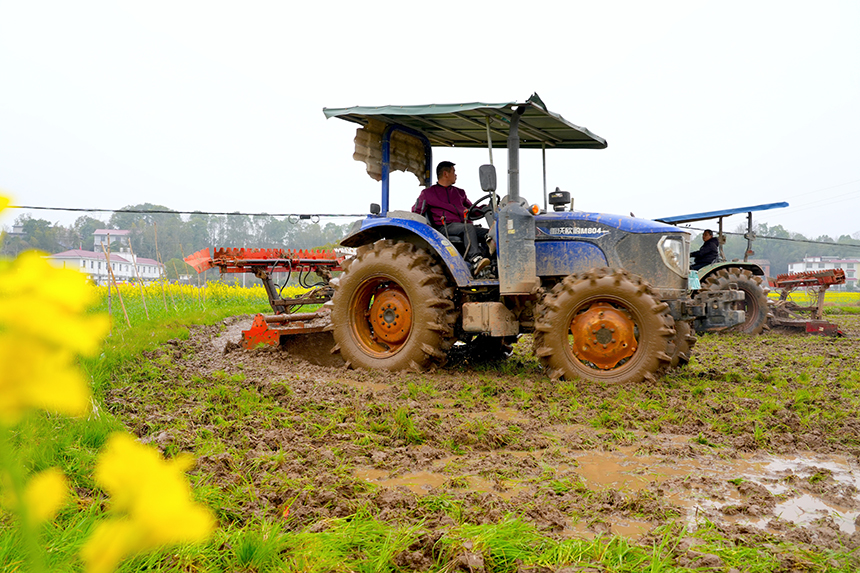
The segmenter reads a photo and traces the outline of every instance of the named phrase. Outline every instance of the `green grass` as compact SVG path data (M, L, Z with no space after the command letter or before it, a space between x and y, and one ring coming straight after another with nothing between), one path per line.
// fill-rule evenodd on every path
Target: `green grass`
M72 502L40 534L49 571L81 571L75 555L104 512L107 500L94 486L91 475L96 454L110 433L124 428L145 435L192 433L186 417L124 416L123 400L160 408L187 408L206 421L187 445L195 456L225 464L228 479L198 467L189 474L196 498L216 512L221 527L208 543L165 548L128 559L119 571L219 571L398 572L411 570L410 556L417 553L425 570L449 572L480 562L485 572L514 572L531 568L590 568L601 571L684 571L678 547L688 537L700 541L694 550L719 557L725 570L771 572L791 570L824 571L848 570L857 563L850 551L813 550L768 536L739 538L704 520L689 532L665 502L647 498L650 493L623 492L619 497L550 466L552 451L577 447L613 449L635 445L643 432L685 432L697 450L722 450L736 438L750 437L754 446L768 452L786 432L784 420L797 416L799 431L818 430L844 449L857 446L855 437L839 430L860 412L860 373L836 364L855 364L859 353L851 341L766 336L756 341L769 351L753 360L743 359L750 339L734 335L702 339L688 368L669 374L658 384L618 387L566 381L555 384L539 375L536 362L519 347L503 370L484 369L461 377L456 368L444 375L445 386L426 375L411 375L391 401L335 400L335 393L312 399L303 395L305 379L273 379L266 393L250 383L241 365L187 377L184 385L170 383L172 339L186 340L193 324L216 324L227 316L266 311L265 301L177 298L162 315L155 311L159 298L149 304L150 320L143 318L142 304L130 296L125 300L132 327L117 319L100 356L82 361L83 372L92 380L98 414L85 421L44 414L33 415L14 430L11 446L29 473L60 466L75 487ZM489 513L464 476L478 476L457 458L447 461L445 476L452 489L431 491L421 498L403 494L403 510L392 517L373 503L380 489L352 476L356 459L374 452L439 451L439 456L544 449L540 478L492 467L479 475L516 485L535 485L543 497L532 505L501 505ZM568 538L540 528L530 518L544 506L560 508L572 523L600 523L602 506L613 503L632 516L660 517L669 523L653 530L645 542L607 534L590 539ZM578 442L526 442L526 426L495 418L491 412L506 407L529 419L579 425L587 430L572 435ZM0 509L0 570L21 570L24 556L13 516ZM432 402L453 400L444 433L413 402ZM298 440L305 448L300 456L284 455L278 440ZM279 437L266 447L255 437L268 431ZM339 514L335 514L338 495L354 501ZM816 473L807 480L813 484L828 478ZM165 446L166 455L176 455L178 445ZM278 508L277 515L263 510L267 502Z

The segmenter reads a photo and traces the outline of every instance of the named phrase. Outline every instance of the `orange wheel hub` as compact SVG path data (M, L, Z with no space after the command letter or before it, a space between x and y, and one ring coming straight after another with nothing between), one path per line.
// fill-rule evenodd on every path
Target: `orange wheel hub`
M399 289L391 288L378 293L375 297L369 313L368 319L377 338L390 345L396 346L402 344L408 337L412 323L412 310L410 302L405 293Z
M360 284L350 302L350 324L354 339L364 353L379 358L387 357L397 353L408 340L412 326L412 305L404 290L396 283L386 277L373 277Z
M570 328L573 338L572 352L581 361L593 364L597 368L606 370L614 368L623 360L630 357L635 353L638 346L635 329L636 325L629 313L606 302L595 302L583 311L576 314L571 323Z

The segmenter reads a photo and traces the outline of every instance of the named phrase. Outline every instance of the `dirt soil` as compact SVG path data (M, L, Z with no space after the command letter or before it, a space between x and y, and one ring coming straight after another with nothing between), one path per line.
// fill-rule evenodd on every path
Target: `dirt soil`
M664 376L657 385L626 387L548 380L530 355L530 338L523 337L508 360L488 363L457 346L447 367L430 373L392 373L313 364L297 356L319 354L318 363L327 364L327 341L322 337L298 352L277 348L243 349L237 344L251 317L238 317L216 326L194 327L188 340L174 340L146 357L156 369L155 385L133 382L108 391L108 405L145 442L156 444L166 452L193 451L205 482L224 491L221 520L283 520L287 529L324 530L329 518L346 516L364 508L393 523L423 523L428 531L440 531L458 522L492 523L509 513L520 515L552 537L618 534L647 544L654 528L670 521L691 529L708 521L743 545L785 541L820 549L860 548L860 419L858 415L858 338L831 339L799 335L709 335L700 338L689 367ZM404 556L404 566L419 569L429 564L432 541ZM860 320L852 316L834 318L847 333L860 336Z

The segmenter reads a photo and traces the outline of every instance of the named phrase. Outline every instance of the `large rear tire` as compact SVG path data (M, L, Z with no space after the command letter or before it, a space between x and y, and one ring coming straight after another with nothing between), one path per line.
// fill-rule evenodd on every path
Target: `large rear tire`
M579 378L610 383L637 383L647 379L653 381L669 367L671 361L672 341L675 336L674 323L666 303L658 301L652 294L649 285L640 278L623 271L603 268L567 277L544 296L537 308L537 319L535 325L535 351L551 379L568 379Z
M730 283L736 283L738 290L745 292L745 297L743 301L739 301L734 304L735 310L745 310L745 319L743 323L727 329L724 332L740 332L753 335L761 333L765 328L767 323L768 307L766 294L761 286L762 279L746 269L730 268L723 268L705 279L702 283L702 289L713 291L729 290Z
M334 281L335 292L332 301L332 316L335 345L333 352L340 354L348 367L394 371L407 370L422 371L446 361L447 353L454 341L454 326L458 313L452 300L454 293L442 269L427 252L409 243L380 240L372 245L360 247L354 258L344 263L344 273Z

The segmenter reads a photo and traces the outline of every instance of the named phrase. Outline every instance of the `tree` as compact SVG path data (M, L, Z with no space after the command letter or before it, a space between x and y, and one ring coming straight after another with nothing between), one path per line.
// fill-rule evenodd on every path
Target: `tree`
M209 216L202 213L195 213L189 216L188 222L183 225L183 241L187 246L188 251L187 254L212 246L212 242L209 233Z
M66 250L60 241L62 235L61 230L65 229L61 226L55 226L49 221L42 219L34 219L27 213L16 218L14 226L22 226L23 236L7 237L3 247L3 253L17 254L25 250L34 249L46 252L51 254Z
M165 262L165 274L167 279L173 281L179 280L182 275L191 276L192 278L192 282L196 281L196 277L197 273L195 269L186 263L183 260L174 258Z
M182 228L184 224L179 214L163 206L147 203L125 207L111 216L110 223L113 228L130 230L132 247L136 255L157 260L160 256L162 260L173 258L182 258ZM131 213L125 211L171 211L167 213Z
M88 216L80 216L73 224L71 228L71 233L73 244L73 248L81 248L87 250L92 249L94 242L93 236L96 230L109 228L108 224L98 219Z

